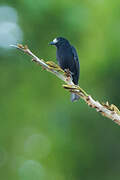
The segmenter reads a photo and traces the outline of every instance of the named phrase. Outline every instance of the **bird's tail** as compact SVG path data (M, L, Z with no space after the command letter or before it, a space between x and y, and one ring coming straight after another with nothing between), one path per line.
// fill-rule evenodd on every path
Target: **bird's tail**
M79 100L80 97L74 93L71 93L71 101L73 102Z

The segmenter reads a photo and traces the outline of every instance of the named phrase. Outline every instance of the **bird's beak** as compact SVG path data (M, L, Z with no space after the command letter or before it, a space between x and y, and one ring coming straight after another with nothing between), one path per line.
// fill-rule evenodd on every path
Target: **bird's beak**
M56 44L52 41L47 45L54 45Z

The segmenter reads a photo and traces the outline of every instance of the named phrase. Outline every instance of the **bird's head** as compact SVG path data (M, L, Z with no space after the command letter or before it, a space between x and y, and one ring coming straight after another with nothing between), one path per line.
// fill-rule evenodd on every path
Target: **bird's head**
M62 37L58 37L56 38L48 44L51 45L56 45L54 46L58 47L65 43L69 43L68 40Z

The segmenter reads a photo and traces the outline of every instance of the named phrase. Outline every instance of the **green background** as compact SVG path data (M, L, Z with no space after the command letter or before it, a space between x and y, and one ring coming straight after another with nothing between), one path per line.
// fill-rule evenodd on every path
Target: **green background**
M43 70L34 63L31 63L30 58L17 50L11 48L7 49L0 47L0 179L3 180L85 180L120 180L120 127L110 120L102 116L94 110L90 108L81 100L75 103L70 103L70 94L62 88L63 82L51 74ZM108 101L115 104L119 107L120 97L120 5L120 1L116 0L71 0L67 1L63 0L18 0L14 1L4 0L0 0L0 7L7 6L14 8L18 15L18 24L22 31L24 40L19 42L28 45L31 50L38 56L46 60L52 60L56 62L56 51L55 47L49 47L48 43L56 37L61 36L66 37L76 48L79 56L81 69L80 70L80 78L79 82L80 86L96 99L102 102ZM5 18L1 15L0 20Z

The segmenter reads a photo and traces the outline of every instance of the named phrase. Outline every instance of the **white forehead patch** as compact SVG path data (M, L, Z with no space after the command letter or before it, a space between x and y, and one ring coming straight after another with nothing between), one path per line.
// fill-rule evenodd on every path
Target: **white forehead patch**
M55 43L59 42L58 41L56 37L53 41Z

